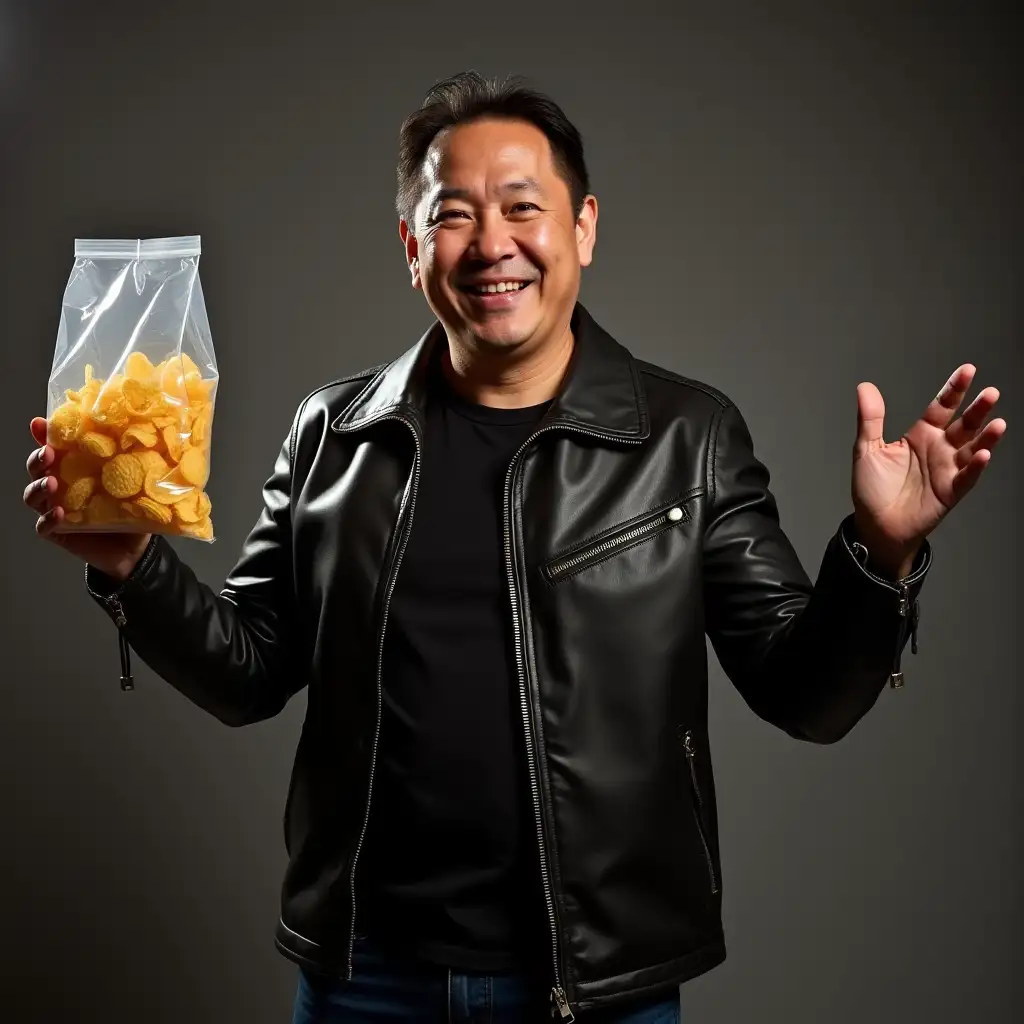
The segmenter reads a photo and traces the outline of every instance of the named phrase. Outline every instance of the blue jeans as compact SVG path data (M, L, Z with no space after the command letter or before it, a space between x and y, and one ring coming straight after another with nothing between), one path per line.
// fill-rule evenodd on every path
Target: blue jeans
M548 992L542 983L532 983L518 974L463 974L438 966L391 958L361 937L355 938L352 981L332 980L301 969L291 1024L375 1024L409 1022L420 1024L541 1024L551 1019ZM574 1013L579 1024L680 1024L679 995L675 992L632 1006Z

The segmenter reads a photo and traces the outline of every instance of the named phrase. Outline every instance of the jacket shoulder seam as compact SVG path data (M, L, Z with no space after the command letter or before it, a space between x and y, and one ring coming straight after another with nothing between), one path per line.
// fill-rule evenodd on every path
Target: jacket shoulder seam
M699 391L707 395L717 402L720 406L725 407L731 404L729 399L720 391L712 386L700 381L686 377L650 363L642 361L637 361L640 372L652 376Z
M374 367L361 370L355 373L331 381L321 385L308 394L300 403L294 421L289 449L289 464L293 463L298 430L304 410L312 398L324 391L343 384L366 380L370 380L389 364L381 363Z

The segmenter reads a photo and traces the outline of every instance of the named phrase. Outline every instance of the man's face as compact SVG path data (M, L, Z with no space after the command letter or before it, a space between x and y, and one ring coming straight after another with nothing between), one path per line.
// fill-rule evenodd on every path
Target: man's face
M579 219L574 214L569 188L556 171L547 137L531 123L508 120L482 120L444 131L435 140L424 161L422 197L415 212L414 227L402 223L401 229L414 286L423 289L427 302L448 333L476 349L496 352L528 345L531 349L562 337L578 295L581 267L590 263L595 237L597 210L594 197L588 197Z

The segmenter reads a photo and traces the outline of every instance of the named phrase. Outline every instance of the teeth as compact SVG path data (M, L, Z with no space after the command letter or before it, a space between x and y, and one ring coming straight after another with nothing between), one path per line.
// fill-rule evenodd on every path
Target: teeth
M472 289L479 294L489 294L502 293L508 291L517 291L526 285L520 282L500 282L480 286L476 286Z

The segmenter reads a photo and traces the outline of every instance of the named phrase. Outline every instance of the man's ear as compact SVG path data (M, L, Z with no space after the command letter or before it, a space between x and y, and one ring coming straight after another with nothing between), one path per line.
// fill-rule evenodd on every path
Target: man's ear
M399 230L401 240L405 250L407 265L411 275L412 286L419 290L421 286L417 238L404 218L400 219Z

